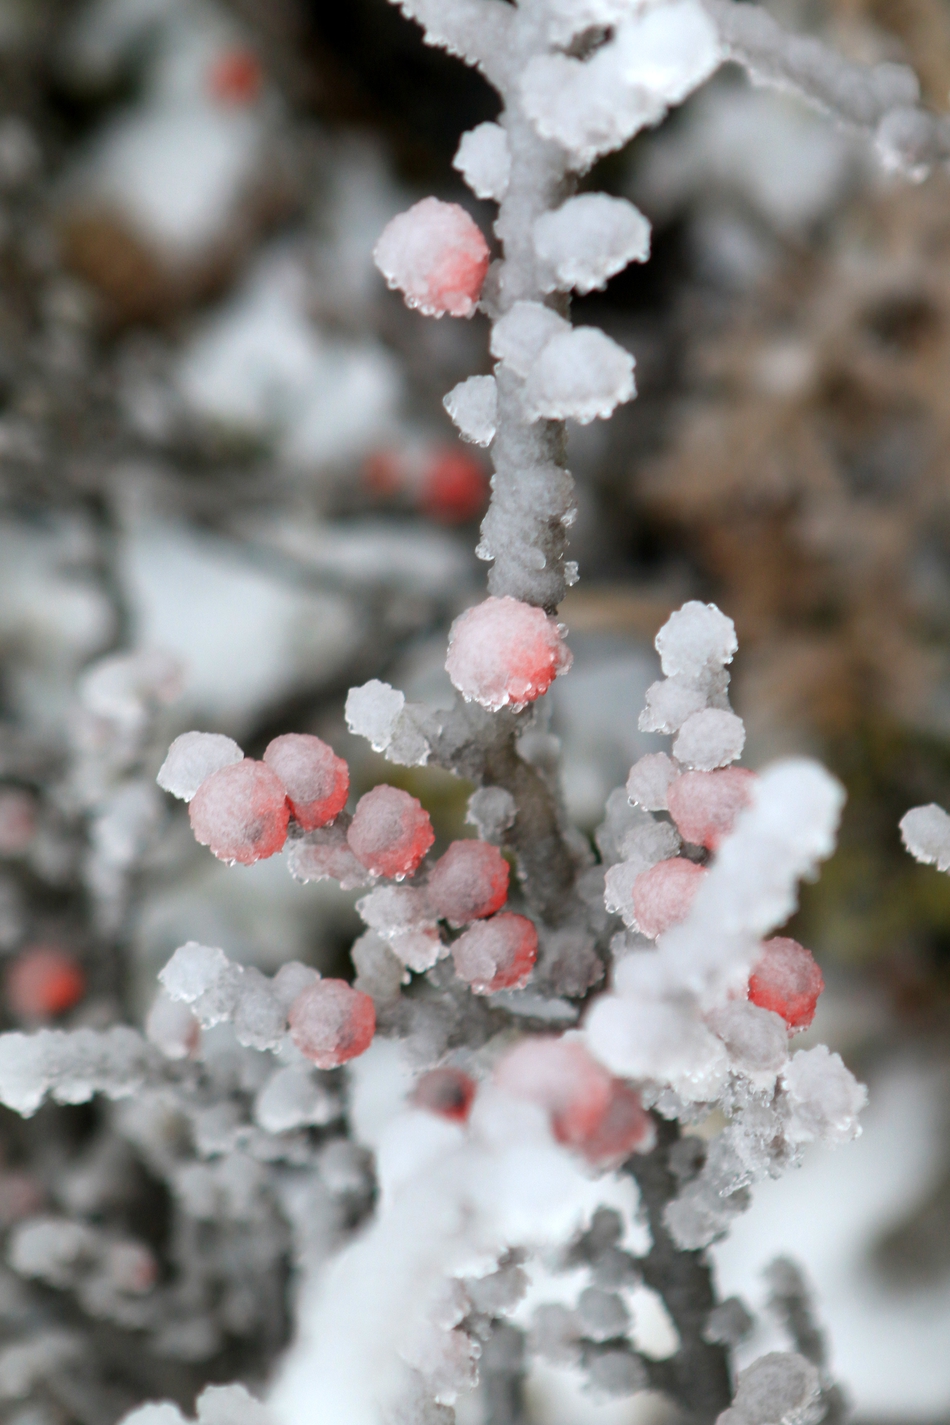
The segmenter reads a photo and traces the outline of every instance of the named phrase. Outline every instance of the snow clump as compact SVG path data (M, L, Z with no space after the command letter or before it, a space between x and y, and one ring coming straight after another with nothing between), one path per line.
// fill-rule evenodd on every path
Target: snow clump
M501 201L506 193L510 176L511 158L507 137L503 128L496 123L485 122L464 133L453 161L453 167L461 173L470 189L480 198Z
M454 621L450 631L446 668L453 684L467 701L475 701L492 712L507 706L517 712L547 691L556 676L570 668L571 655L563 641L561 626L539 608L507 596L492 596L467 610Z
M581 327L555 336L545 345L527 378L522 399L528 421L573 419L582 424L609 417L617 406L631 400L635 394L634 358L596 327Z
M481 231L461 206L428 197L394 218L387 225L374 248L374 260L389 286L402 292L408 306L419 309L425 315L467 317L474 313L489 264L489 251Z
M493 325L491 340L492 355L506 363L519 377L526 378L546 346L555 336L569 334L572 329L570 323L549 308L538 302L521 300L514 303L510 310Z
M672 748L673 757L686 767L704 771L727 765L741 756L745 742L745 731L742 719L726 709L707 707L689 716L682 725Z
M156 779L162 789L187 802L192 800L202 783L213 773L243 760L244 753L235 741L225 735L192 731L179 735L171 745Z
M458 384L444 397L443 405L464 439L479 446L488 446L494 438L496 432L497 412L497 389L494 376L471 376Z
M900 822L901 835L905 846L918 862L935 865L940 872L950 871L950 817L939 805L932 804L915 808L907 812Z
M546 286L585 294L605 287L608 279L621 271L632 261L646 262L650 248L650 223L630 202L601 193L589 193L568 199L562 206L536 219L533 228L535 250L544 270L548 274Z

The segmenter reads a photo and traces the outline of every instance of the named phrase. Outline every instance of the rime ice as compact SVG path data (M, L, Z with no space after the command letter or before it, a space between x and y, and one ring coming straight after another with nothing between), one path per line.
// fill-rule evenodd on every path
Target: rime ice
M496 848L483 841L464 840L453 842L443 856L437 861L429 874L427 893L430 904L439 917L448 920L451 925L459 927L471 921L492 915L504 905L508 893L509 873L508 863Z
M459 616L451 627L446 668L454 685L467 701L475 701L494 712L507 705L517 711L546 692L556 676L570 668L571 656L563 640L557 623L540 609L507 596L490 597Z
M242 761L244 754L236 742L224 735L193 731L182 734L174 740L156 779L160 787L182 800L190 803L204 780L222 768Z
M662 860L634 880L632 894L633 910L637 924L643 934L653 939L686 918L700 884L706 874L704 868L682 858Z
M349 846L361 864L374 874L401 879L412 875L435 839L429 817L417 799L404 791L382 783L360 799L347 835Z
M532 922L525 917L504 911L488 920L476 922L452 944L452 953L457 977L469 983L475 994L490 994L502 989L519 988L527 983L537 957L538 941L537 932Z
M248 865L279 852L285 843L290 814L285 787L273 771L263 763L246 758L240 762L222 768L204 780L190 803L189 816L196 839L221 860Z
M668 808L675 823L686 841L716 851L723 837L731 833L737 816L751 801L755 775L746 769L729 768L715 771L687 772L670 783L667 794Z
M364 1053L372 1041L376 1025L375 1009L371 998L340 980L323 979L303 990L292 1003L288 1016L291 1038L303 1055L321 1069L334 1068Z
M489 264L489 250L479 228L461 206L426 197L405 213L391 219L374 249L375 262L390 287L400 289L410 307L418 308L426 315L467 317L474 312Z
M278 777L286 790L293 816L305 831L315 830L333 820L345 806L349 788L349 770L346 762L335 755L331 747L317 737L304 734L285 734L271 741L263 755L263 761Z
M814 1017L818 999L824 988L823 976L810 951L788 937L775 937L765 942L753 968L749 983L749 998L752 1003L780 1015L791 1031L801 1030L809 1027Z
M733 622L714 605L690 601L673 614L657 635L655 645L660 656L662 669L666 676L683 675L690 678L697 678L711 667L721 667L731 662L738 646Z

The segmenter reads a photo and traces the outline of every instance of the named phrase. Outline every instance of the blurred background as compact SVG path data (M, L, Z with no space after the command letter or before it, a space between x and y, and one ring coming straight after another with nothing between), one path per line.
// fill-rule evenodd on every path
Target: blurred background
M152 779L171 737L191 727L228 733L255 756L278 731L317 731L350 760L358 791L387 776L422 797L444 839L461 833L468 787L437 771L392 769L347 735L341 713L347 687L377 676L436 707L451 694L442 666L448 622L483 592L484 568L473 555L490 473L482 453L458 441L440 399L463 376L490 369L485 322L426 321L383 288L370 256L386 220L429 192L467 206L488 235L493 211L470 197L450 164L461 132L496 114L495 98L477 75L422 45L418 30L380 0L0 0L0 939L3 1029L48 1022L100 1026L147 1009L157 971L181 941L195 938L268 970L292 957L344 974L357 924L350 894L292 882L279 859L229 871L202 852ZM950 1419L950 881L904 855L896 824L910 805L950 801L950 183L941 173L914 187L884 178L861 142L790 100L752 89L728 67L662 126L596 168L589 185L634 199L655 224L653 259L573 307L636 354L639 398L611 420L569 432L580 509L571 542L582 576L563 607L576 665L551 693L570 813L586 832L649 740L635 730L660 624L686 598L714 599L738 625L733 698L749 729L748 765L794 750L822 756L849 789L839 851L805 898L793 933L815 950L829 983L814 1028L872 1088L863 1138L834 1156L815 1149L802 1170L765 1186L716 1255L723 1288L760 1305L767 1261L788 1250L812 1277L835 1368L865 1425ZM772 6L787 25L820 33L854 59L910 61L933 108L947 109L950 86L950 7L945 0L808 0ZM0 1230L47 1203L75 1203L98 1140L95 1110L53 1110L0 1125ZM538 1425L642 1420L643 1406L591 1404L563 1371L530 1381ZM158 1394L231 1374L241 1351L273 1352L280 1336L250 1348L236 1326L232 1340L157 1360L150 1378ZM25 1406L2 1369L3 1323L19 1319L0 1275L0 1419L24 1425L103 1425L100 1406Z

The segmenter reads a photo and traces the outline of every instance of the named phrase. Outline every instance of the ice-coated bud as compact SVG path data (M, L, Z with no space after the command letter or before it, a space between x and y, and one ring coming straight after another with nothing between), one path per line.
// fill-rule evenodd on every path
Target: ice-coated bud
M445 1066L430 1071L419 1079L410 1096L410 1102L416 1107L421 1108L457 1123L465 1122L469 1115L476 1091L476 1083L466 1074L457 1068Z
M430 872L427 890L428 902L437 915L458 928L474 920L491 916L503 906L507 897L510 866L497 848L483 841L461 840L452 843Z
M626 784L626 791L629 802L648 811L668 810L668 796L670 784L680 775L680 769L666 753L652 753L640 758L631 769Z
M745 743L745 729L742 719L728 709L706 708L692 715L682 724L672 749L674 757L686 767L708 771L727 765L740 757Z
M636 393L633 356L599 329L587 326L554 336L543 349L527 377L522 398L525 414L529 420L547 419L558 420L572 419L581 424L609 417L617 406L631 400Z
M10 1010L20 1019L30 1021L48 1020L66 1012L82 999L86 989L86 979L81 966L71 954L53 945L34 945L23 950L8 967L5 984L5 996Z
M451 419L465 440L480 446L488 446L495 436L497 419L497 387L493 376L480 375L470 377L456 385L443 399L443 404Z
M476 922L452 944L452 954L457 976L469 984L475 994L490 994L502 989L521 988L527 983L537 958L538 938L534 924L525 917L504 911L488 920Z
M408 306L419 309L426 315L468 317L474 312L489 265L489 249L481 232L463 207L428 197L394 218L387 225L374 248L374 261L389 286L402 292Z
M197 1019L186 1004L173 1000L165 993L160 992L153 1003L146 1019L145 1028L146 1036L167 1059L176 1060L192 1057L198 1049L201 1037L201 1028Z
M321 1069L334 1068L364 1053L373 1039L376 1022L374 1002L369 996L336 979L322 979L307 988L293 1001L288 1016L291 1039L303 1055Z
M516 712L546 692L557 675L568 670L572 660L556 621L538 608L505 595L501 597L492 596L466 611L455 620L450 631L446 668L453 684L467 701L474 701L494 712L509 704Z
M481 839L497 844L516 819L517 809L514 797L505 789L493 786L478 789L470 798L467 806L466 823L476 827Z
M932 803L912 809L906 813L899 824L903 842L909 852L921 863L935 865L940 872L950 871L950 816L938 805Z
M634 882L632 894L633 910L637 925L643 934L654 939L675 925L686 919L698 888L707 873L704 868L683 858L675 858L662 861L641 874Z
M506 132L496 123L486 122L463 134L452 166L461 173L469 187L479 198L500 201L505 195L510 175L511 159Z
M207 846L217 858L228 862L249 865L278 853L285 843L290 814L285 787L274 772L264 763L245 758L241 762L222 768L204 780L190 803L189 818L197 841Z
M832 1052L824 1045L796 1052L780 1078L789 1109L789 1118L785 1127L785 1136L792 1143L815 1141L836 1144L851 1140L861 1132L858 1117L867 1101L867 1089L854 1078L838 1054Z
M243 761L244 754L236 742L225 735L193 731L182 734L173 741L156 779L159 786L181 800L190 802L205 779L222 768Z
M549 308L538 302L519 300L493 326L491 338L491 350L493 355L506 363L519 376L526 378L546 345L554 336L571 333L570 323Z
M372 679L363 685L349 689L345 706L345 716L348 728L355 735L365 738L376 752L384 752L389 746L393 738L397 722L405 706L405 695L388 684L377 679Z
M663 671L668 677L679 674L696 679L708 668L722 667L731 662L738 648L734 623L714 605L690 600L671 616L656 635L655 646L660 656Z
M716 851L724 836L730 833L740 812L751 804L756 775L747 769L727 768L714 771L694 771L685 773L670 784L667 795L669 812L685 841Z
M651 228L647 219L628 201L601 193L586 193L569 199L560 207L537 218L533 227L534 246L543 271L549 275L545 286L567 290L573 289L582 294L605 287L608 279L625 268L632 261L645 262L649 256Z
M351 849L361 864L374 874L400 879L413 874L435 840L430 819L418 800L406 792L386 784L380 784L362 797L357 806L347 837Z
M818 999L824 988L823 976L810 951L791 938L776 937L764 942L761 953L754 966L749 983L749 999L753 1004L779 1014L792 1032L810 1027L814 1017Z
M330 746L315 736L304 734L284 734L271 741L263 754L263 761L278 777L286 790L292 812L296 820L305 831L311 831L332 821L345 806L349 788L349 771L347 763L335 754Z

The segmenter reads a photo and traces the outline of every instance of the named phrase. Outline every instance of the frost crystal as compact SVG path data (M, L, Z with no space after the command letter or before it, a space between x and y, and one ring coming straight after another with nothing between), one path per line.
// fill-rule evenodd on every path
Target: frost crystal
M950 817L939 805L931 804L915 808L906 813L899 824L903 841L909 852L921 863L935 865L940 872L950 871Z
M706 708L691 715L682 725L673 746L673 756L686 767L707 771L727 765L740 757L745 743L745 729L741 718L729 711L715 708Z
M609 417L617 406L632 399L635 393L633 357L596 327L581 327L555 336L546 344L526 380L523 397L524 410L528 419L573 419L582 424Z
M286 790L294 818L305 831L311 831L333 820L345 806L349 788L349 770L346 762L337 756L327 744L317 737L304 734L285 734L271 741L264 753L263 761L278 777Z
M364 1053L372 1041L376 1023L375 1009L371 998L340 980L323 979L303 991L293 1002L288 1015L292 1040L303 1055L321 1069L334 1068Z
M467 184L479 198L499 201L505 196L510 174L511 160L506 133L498 124L486 122L463 134L453 165L463 176Z
M400 879L413 874L435 839L429 817L417 799L404 791L382 783L360 799L347 835L349 846L361 864L374 874Z
M608 279L625 268L631 261L644 262L649 258L650 225L644 216L628 201L593 192L569 199L561 207L538 218L533 229L535 250L544 270L550 274L548 281L550 288L573 289L582 294L605 287Z
M497 413L497 387L493 376L472 376L457 385L444 397L443 405L464 439L480 446L488 446L495 436Z
M474 920L492 915L504 905L508 893L509 873L508 863L496 848L482 841L465 840L453 842L429 873L427 893L430 904L437 915L458 928Z
M156 779L161 788L182 800L190 802L203 781L214 772L243 760L244 754L236 742L223 735L193 731L182 734L173 741Z
M418 308L426 315L468 317L474 312L489 264L489 250L480 230L462 207L427 197L405 213L391 219L373 250L375 262L390 287L400 289L410 307Z
M570 322L537 301L516 301L510 310L496 322L492 329L491 346L492 354L504 362L521 378L527 377L544 348L553 337L571 332Z
M571 656L562 639L559 625L539 608L505 596L489 598L469 609L454 621L450 633L446 668L453 683L467 701L476 701L493 712L509 704L515 712L543 694L557 675L570 669Z
M209 847L215 856L230 863L248 865L271 856L282 849L286 838L290 814L286 790L278 777L265 763L246 758L239 762L222 768L204 780L190 803L189 816L196 840Z
M476 922L453 943L451 950L457 976L468 983L475 994L489 994L499 990L523 987L527 983L537 957L538 939L535 925L525 917L504 911L488 920Z

